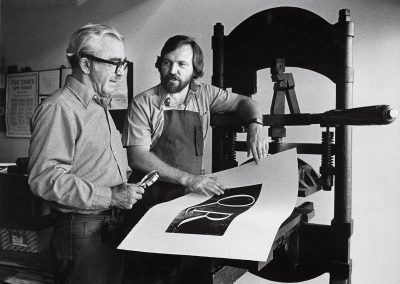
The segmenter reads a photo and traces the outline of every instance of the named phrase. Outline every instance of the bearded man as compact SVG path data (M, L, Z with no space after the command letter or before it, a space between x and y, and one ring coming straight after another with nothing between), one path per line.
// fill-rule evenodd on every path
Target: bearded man
M176 198L190 192L209 195L222 195L225 189L216 179L201 175L204 142L207 137L211 113L237 112L247 123L247 137L248 155L251 152L256 162L267 156L268 148L267 139L262 136L262 115L256 102L250 98L229 92L211 85L195 81L203 76L203 54L201 49L191 36L176 35L167 40L155 65L160 74L161 83L135 96L129 106L124 128L122 140L127 149L129 166L133 169L134 174L129 178L132 183L140 180L147 171L156 170L160 173L160 179L145 191L141 205L145 206L141 211L137 205L131 213L131 227L135 224L148 208L156 204ZM180 265L174 258L152 257L146 254L136 256L135 265L129 265L131 272L133 267L142 266L137 273L132 273L136 283L156 283L161 279L168 283L183 283L182 272L173 271ZM144 278L138 280L140 272Z
M209 195L219 195L224 193L224 187L215 179L201 175L203 148L212 113L237 112L247 123L247 136L248 154L250 151L257 162L267 156L268 148L267 140L262 134L262 115L256 102L250 98L233 93L227 91L205 83L201 83L194 81L203 76L203 54L201 49L193 39L187 36L177 35L167 40L155 65L160 74L161 83L154 87L136 96L130 104L123 134L123 143L127 148L129 165L137 172L141 171L145 173L152 170L157 170L160 175L159 182L155 183L149 191L151 205L170 200L190 192L196 192Z

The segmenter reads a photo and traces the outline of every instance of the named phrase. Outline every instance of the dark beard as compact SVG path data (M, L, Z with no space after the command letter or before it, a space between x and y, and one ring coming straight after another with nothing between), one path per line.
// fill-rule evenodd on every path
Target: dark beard
M167 75L163 77L161 77L161 83L164 88L167 92L168 93L172 94L173 93L177 93L184 89L189 83L190 83L191 79L186 81L180 81L182 80L178 77L173 75ZM174 79L178 80L179 84L175 86L175 82L171 82L170 79Z

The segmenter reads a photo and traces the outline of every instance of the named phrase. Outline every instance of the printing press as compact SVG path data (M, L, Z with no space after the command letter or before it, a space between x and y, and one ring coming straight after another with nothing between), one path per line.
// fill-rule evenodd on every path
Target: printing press
M279 7L262 11L248 18L233 29L229 35L224 35L224 27L220 22L215 25L212 41L213 55L213 85L223 88L232 88L233 92L247 96L257 93L257 71L266 68L270 69L272 81L274 83L270 115L263 115L262 124L269 128L270 144L270 153L275 153L296 147L298 154L321 155L321 165L318 172L299 158L299 197L306 197L321 190L334 195L334 217L330 225L322 225L309 222L314 214L313 203L306 202L294 209L293 213L281 226L276 236L267 261L263 263L222 259L211 259L205 273L207 283L234 283L246 270L268 280L283 282L298 282L313 278L324 273L329 273L330 284L351 283L351 274L350 241L353 223L351 214L352 182L352 126L389 124L396 119L397 111L389 105L380 105L352 108L353 67L352 58L352 48L354 33L354 26L350 19L350 10L339 10L339 18L337 23L331 24L312 12L303 9L290 7ZM336 85L336 108L322 113L301 113L296 94L293 74L284 72L286 67L304 68L318 73L326 77ZM244 123L235 115L212 115L211 124L213 128L212 147L212 172L237 167L236 151L247 151L245 142L237 141L237 133L244 132ZM305 125L320 125L322 130L321 141L314 143L286 143L286 126L303 126ZM286 104L289 108L289 114L285 109Z

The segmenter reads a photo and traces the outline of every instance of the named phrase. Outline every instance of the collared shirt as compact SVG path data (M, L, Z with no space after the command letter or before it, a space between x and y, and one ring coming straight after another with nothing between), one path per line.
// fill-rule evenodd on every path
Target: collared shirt
M162 133L164 122L163 110L172 109L164 104L168 94L160 84L134 97L129 106L127 120L124 127L122 138L124 146L153 146ZM185 102L181 105L175 107L173 109L193 111L199 113L202 124L204 139L206 139L207 132L210 122L210 115L213 113L220 113L230 111L238 95L205 83L198 83L192 80Z
M29 150L28 181L33 193L49 202L50 206L64 212L95 213L109 209L111 198L111 187L126 182L126 153L122 146L120 134L116 128L108 110L95 101L97 97L93 92L71 76L68 76L64 87L57 91L39 105L31 119L31 142Z

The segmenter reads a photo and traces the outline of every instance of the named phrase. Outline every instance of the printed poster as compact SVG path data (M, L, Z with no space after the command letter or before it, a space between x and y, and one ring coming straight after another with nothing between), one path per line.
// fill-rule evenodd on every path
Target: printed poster
M9 74L7 77L6 112L6 120L7 130L6 135L9 137L23 137L30 138L30 119L38 103L38 72L31 72L29 73L23 73Z

